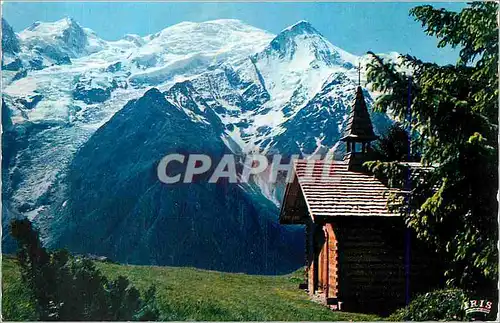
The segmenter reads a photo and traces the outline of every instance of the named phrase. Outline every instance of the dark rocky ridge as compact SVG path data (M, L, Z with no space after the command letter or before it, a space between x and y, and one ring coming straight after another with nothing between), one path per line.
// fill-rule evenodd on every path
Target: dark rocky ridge
M252 273L280 273L292 271L300 264L303 245L301 232L280 227L275 218L276 207L258 195L252 196L251 189L228 183L209 184L204 177L191 184L180 183L172 185L162 184L157 178L156 167L159 160L168 153L206 153L216 158L227 151L216 130L210 125L192 122L187 115L165 100L164 94L153 88L138 100L130 102L90 138L77 153L69 168L67 179L68 192L55 211L62 215L54 224L54 230L60 230L53 246L66 247L75 252L100 254L118 262L146 264L185 266Z

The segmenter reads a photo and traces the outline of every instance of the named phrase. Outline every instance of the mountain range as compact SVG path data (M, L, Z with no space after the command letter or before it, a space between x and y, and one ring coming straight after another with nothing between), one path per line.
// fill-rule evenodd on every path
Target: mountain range
M226 153L235 154L240 163L248 153L281 154L285 156L318 154L338 158L344 152L338 142L358 84L358 64L365 66L369 58L351 54L333 45L307 21L300 21L275 35L237 20L225 19L199 23L184 22L143 37L131 34L114 41L103 40L92 30L81 27L74 19L67 18L54 22L37 22L18 34L2 19L2 127L2 182L3 217L4 231L11 218L28 217L40 228L45 244L50 247L65 247L74 252L104 255L118 261L130 263L187 266L253 273L278 273L290 271L302 265L303 243L302 228L281 228L277 220L284 184L269 183L261 178L255 178L252 182L235 184L224 182L210 184L202 177L190 184L164 185L156 178L156 167L160 159L168 153L205 153L217 158ZM385 114L371 113L376 133L384 133L392 122ZM8 235L4 235L3 246L8 250L14 247ZM372 105L374 93L364 89L368 105ZM396 59L397 53L388 53L384 57Z

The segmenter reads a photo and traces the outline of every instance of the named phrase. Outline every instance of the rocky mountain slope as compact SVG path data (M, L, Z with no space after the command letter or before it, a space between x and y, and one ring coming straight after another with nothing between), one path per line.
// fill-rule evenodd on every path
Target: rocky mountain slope
M281 228L277 223L278 206L283 192L283 184L273 184L259 178L248 184L208 183L201 181L188 185L165 186L156 179L156 166L161 158L170 152L223 154L230 151L241 158L252 152L304 156L315 153L337 157L343 149L337 143L357 85L357 63L366 63L366 58L354 56L331 44L308 22L302 21L285 29L276 36L236 20L219 20L200 23L185 22L144 37L129 34L117 41L105 41L70 18L51 23L37 23L17 34L3 21L3 147L3 220L22 215L34 219L43 230L46 244L70 247L73 251L102 254L124 262L187 265L216 269L254 272L283 272L301 265L302 241L300 231ZM372 114L376 131L383 132L391 122L385 115ZM370 91L364 91L370 104Z

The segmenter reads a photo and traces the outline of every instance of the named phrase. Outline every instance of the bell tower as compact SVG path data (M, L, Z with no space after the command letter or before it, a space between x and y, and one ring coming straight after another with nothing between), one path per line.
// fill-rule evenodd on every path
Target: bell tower
M348 162L348 169L354 171L362 171L362 164L367 161L371 150L371 142L377 139L377 137L374 132L369 113L366 104L361 86L358 86L356 90L356 95L355 100L348 118L346 127L343 136L340 140L346 143L346 153L344 156L344 160Z

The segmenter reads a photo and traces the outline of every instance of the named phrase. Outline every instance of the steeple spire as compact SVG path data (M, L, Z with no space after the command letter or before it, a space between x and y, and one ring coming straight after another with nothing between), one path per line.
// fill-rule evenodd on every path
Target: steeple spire
M358 86L361 86L361 62L359 62L358 65Z
M349 168L358 169L361 164L365 161L368 154L369 154L371 141L378 139L374 132L374 131L361 86L358 86L356 90L356 96L349 115L344 133L341 141L346 142L346 153L344 160L349 160Z
M358 86L356 90L356 96L350 113L348 119L344 134L341 140L344 141L352 140L363 141L372 141L378 138L374 133L373 128L368 110L366 104L361 86Z

